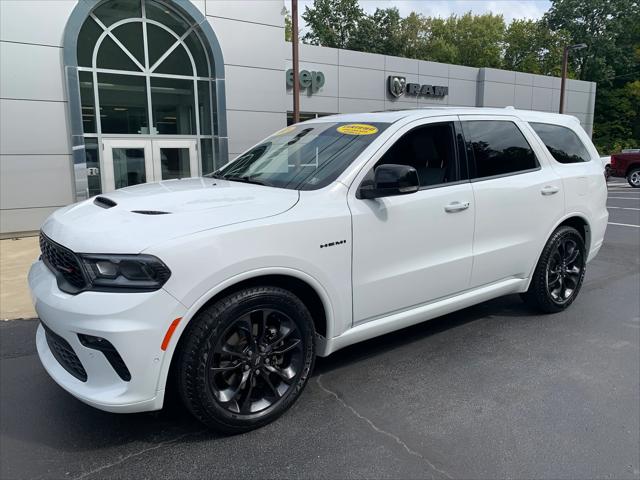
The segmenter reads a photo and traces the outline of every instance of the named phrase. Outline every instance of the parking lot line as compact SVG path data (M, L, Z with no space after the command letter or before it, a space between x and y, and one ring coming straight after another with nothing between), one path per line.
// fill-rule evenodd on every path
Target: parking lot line
M610 222L608 222L608 225L612 225L623 226L629 227L640 228L640 225L629 224Z
M610 199L617 199L634 200L640 200L640 197L607 197Z
M609 209L616 209L629 210L640 211L640 208L628 207L627 207L608 206L606 207Z

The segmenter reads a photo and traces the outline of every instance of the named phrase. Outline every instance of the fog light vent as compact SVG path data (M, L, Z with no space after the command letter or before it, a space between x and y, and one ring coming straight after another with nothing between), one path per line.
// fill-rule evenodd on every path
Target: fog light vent
M131 380L131 375L127 367L122 358L113 345L107 340L101 337L93 336L92 335L78 334L78 337L82 345L88 348L100 351L103 353L109 363L121 379L127 382Z

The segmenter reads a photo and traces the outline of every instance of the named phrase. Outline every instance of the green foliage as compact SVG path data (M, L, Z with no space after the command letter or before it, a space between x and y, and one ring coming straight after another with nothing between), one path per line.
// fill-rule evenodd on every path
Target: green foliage
M403 19L396 8L377 8L373 14L365 13L356 0L314 0L313 6L306 8L302 16L309 30L302 40L317 45L478 67L491 67L554 76L561 75L562 52L565 46L580 43L586 43L589 48L570 52L569 77L598 82L594 124L594 141L602 153L610 153L625 147L640 146L640 32L640 4L638 0L552 0L552 6L540 21L515 19L507 26L502 16L492 14L474 15L470 12L460 16L453 15L447 18L427 17L413 12Z
M570 44L585 43L588 48L570 53L570 61L578 79L597 82L593 139L600 152L609 154L619 151L623 148L640 146L640 50L640 3L636 0L555 0L541 22L552 32L565 31Z
M520 20L514 19L505 31L504 43L505 47L503 61L503 68L516 71L547 75L561 76L563 47L570 42L568 34L562 30L554 32L547 28L542 22L530 20Z
M288 42L292 41L292 19L289 11L287 10L286 9L285 19L284 17L285 27L285 41L289 41Z
M306 7L302 17L310 29L302 39L306 43L336 48L349 48L349 43L352 37L356 34L359 24L365 16L363 11L358 4L358 0L314 0L314 7Z

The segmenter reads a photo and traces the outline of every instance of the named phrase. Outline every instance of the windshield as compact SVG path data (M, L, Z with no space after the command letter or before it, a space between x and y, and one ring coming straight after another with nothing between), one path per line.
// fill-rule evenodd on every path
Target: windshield
M324 187L336 179L355 158L376 138L388 127L389 123L366 123L327 122L319 123L299 124L284 128L251 149L232 162L210 175L217 178L298 190L312 190Z

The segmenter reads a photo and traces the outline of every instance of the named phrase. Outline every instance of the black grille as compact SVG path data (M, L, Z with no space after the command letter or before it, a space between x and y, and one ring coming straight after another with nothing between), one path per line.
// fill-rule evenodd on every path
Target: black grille
M66 288L62 285L58 284L63 290L68 291L75 289L80 290L86 287L87 285L82 269L76 255L70 250L54 242L41 232L40 235L40 248L42 255L42 259L47 266L60 278L61 276L73 289ZM69 293L76 293L72 291Z
M82 364L71 346L66 340L49 329L42 321L41 323L45 331L47 343L54 357L66 371L79 380L83 382L87 382L87 374Z

